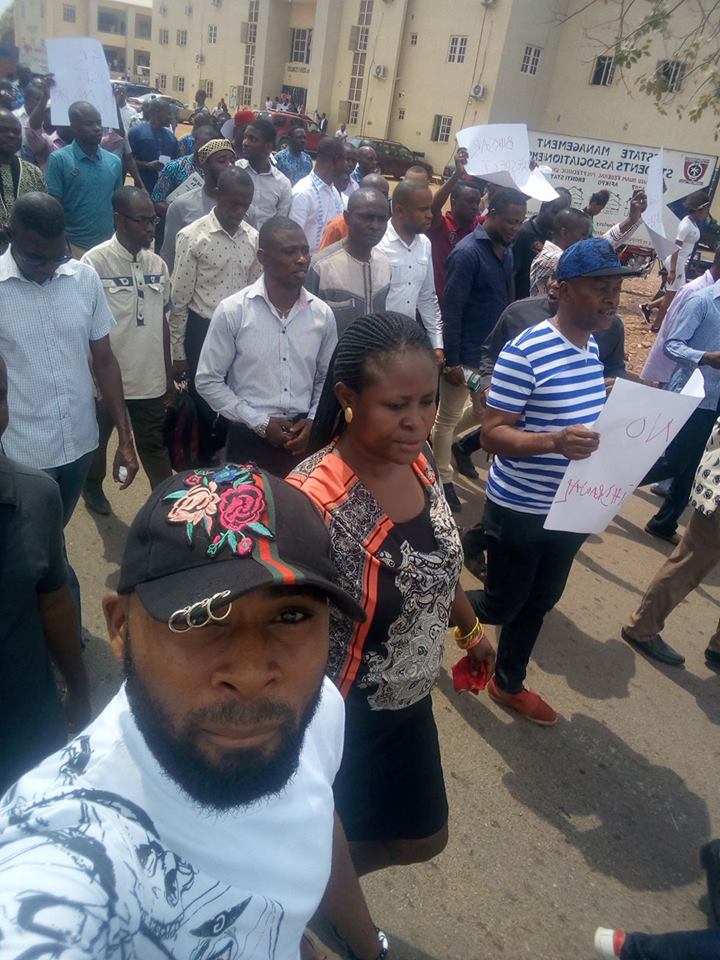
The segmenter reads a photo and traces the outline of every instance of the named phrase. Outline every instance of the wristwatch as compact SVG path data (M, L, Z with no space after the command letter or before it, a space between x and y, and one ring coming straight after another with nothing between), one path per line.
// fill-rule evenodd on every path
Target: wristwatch
M269 423L270 418L268 415L262 423L254 428L255 432L262 438L266 437L267 430Z
M375 959L376 960L386 960L389 956L389 942L385 933L378 928L376 928L380 949ZM348 960L358 960L354 953L347 947L347 954Z

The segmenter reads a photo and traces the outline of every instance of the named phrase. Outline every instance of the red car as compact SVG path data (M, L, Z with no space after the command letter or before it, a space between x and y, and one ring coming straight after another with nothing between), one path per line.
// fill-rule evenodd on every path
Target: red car
M317 123L311 118L305 115L281 111L257 110L241 109L237 112L235 121L238 125L238 117L242 118L241 122L247 123L246 117L251 113L269 119L275 127L277 132L276 150L284 149L287 145L291 128L300 125L304 127L307 135L307 152L314 156L320 140L323 136Z

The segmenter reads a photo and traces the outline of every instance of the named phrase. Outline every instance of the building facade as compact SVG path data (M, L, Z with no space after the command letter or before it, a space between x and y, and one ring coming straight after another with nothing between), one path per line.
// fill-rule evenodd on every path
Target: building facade
M15 41L18 48L20 62L36 70L43 70L45 62L44 40L49 37L93 37L101 41L113 77L128 76L139 82L149 82L151 51L153 40L152 0L45 0L14 0Z

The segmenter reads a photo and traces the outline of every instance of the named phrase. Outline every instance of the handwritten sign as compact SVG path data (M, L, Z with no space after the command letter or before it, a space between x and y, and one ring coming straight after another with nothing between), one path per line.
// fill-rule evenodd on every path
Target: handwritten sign
M642 219L658 256L663 259L675 252L677 248L673 241L667 239L663 218L664 210L664 158L662 147L658 154L651 159L648 164L648 177L646 189L647 207Z
M626 380L617 380L594 429L601 435L599 449L586 460L572 461L566 471L544 525L548 529L585 533L601 533L619 511L653 464L662 454L704 397L702 374L696 369L680 394L664 391Z
M539 201L553 200L559 195L538 169L530 170L530 150L526 124L489 124L475 126L459 131L456 136L458 146L468 150L467 172L504 187L512 187Z
M49 72L54 73L55 85L52 90L51 117L54 125L64 126L69 124L68 109L76 101L88 101L100 111L103 126L114 128L118 125L117 109L111 86L109 70L102 46L98 40L90 38L53 38L46 41Z

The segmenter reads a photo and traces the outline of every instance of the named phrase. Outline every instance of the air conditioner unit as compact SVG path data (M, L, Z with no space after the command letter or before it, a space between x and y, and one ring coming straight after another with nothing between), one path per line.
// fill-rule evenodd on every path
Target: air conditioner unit
M203 54L199 54L195 55L195 60L196 64L202 64L205 62L205 58Z
M374 76L379 79L383 79L387 77L388 71L386 66L382 65L376 65L374 69Z
M481 83L475 83L471 89L470 93L470 97L476 100L480 100L484 99L487 93L487 89L485 85Z

